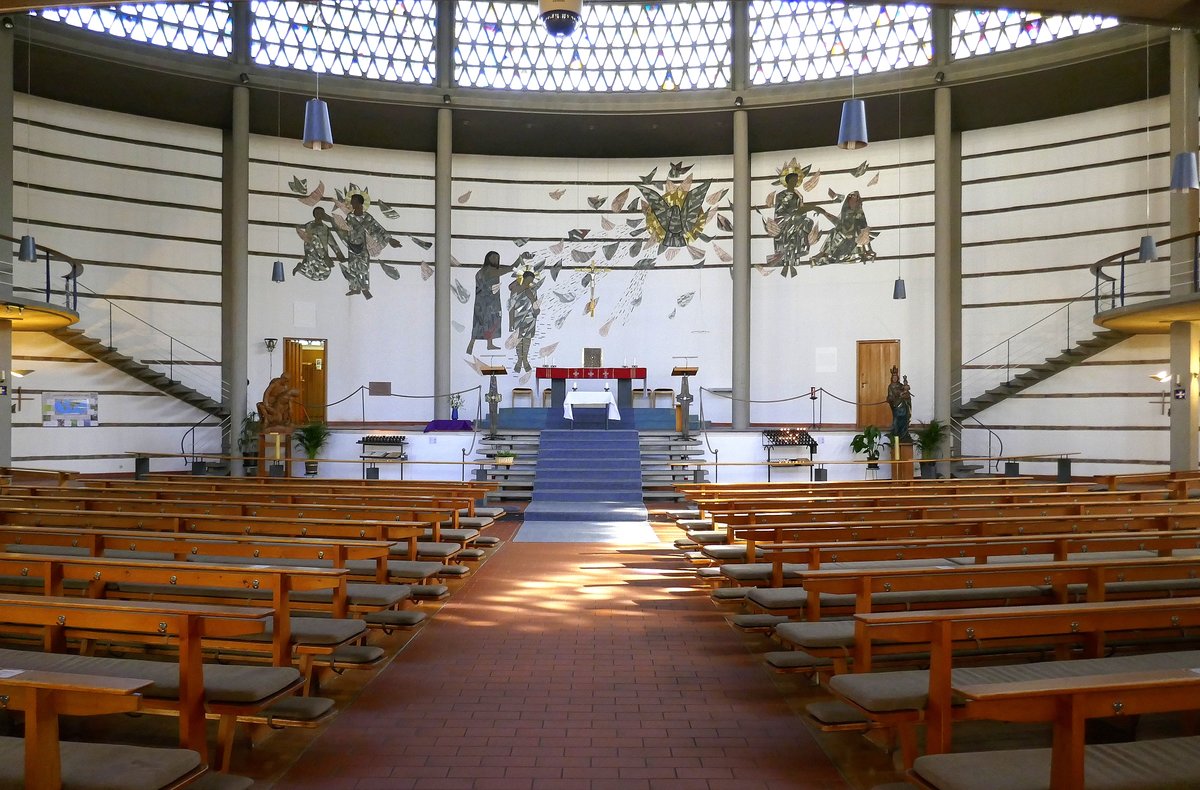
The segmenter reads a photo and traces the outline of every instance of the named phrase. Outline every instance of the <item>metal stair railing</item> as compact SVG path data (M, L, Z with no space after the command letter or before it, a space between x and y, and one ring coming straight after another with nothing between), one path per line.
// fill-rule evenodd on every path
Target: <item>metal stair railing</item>
M108 349L131 358L189 389L200 393L219 403L225 403L230 393L229 383L223 380L221 362L86 287L81 285L82 289L108 309L104 310L88 309L81 313L80 327L83 333L105 344Z
M992 429L973 416L967 418L976 425L969 426L954 418L950 418L951 446L956 449L959 457L981 458L985 457L989 459L986 467L989 473L999 473L1000 458L1004 456L1004 443L1002 437ZM986 431L987 437L986 452L974 449L968 451L965 441L966 429L978 427Z
M221 418L216 424L208 421L213 419L213 415L207 415L187 429L180 440L180 454L193 457L183 459L184 464L188 465L197 459L197 454L225 453L224 442L224 437L229 435L232 454L240 454L241 449L237 444L236 437L232 429L233 419L231 415ZM198 449L197 444L198 428L218 428L216 443L207 443Z

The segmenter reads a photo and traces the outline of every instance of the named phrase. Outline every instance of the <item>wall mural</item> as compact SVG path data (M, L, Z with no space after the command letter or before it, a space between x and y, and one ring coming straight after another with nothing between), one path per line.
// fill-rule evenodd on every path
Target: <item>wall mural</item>
M733 229L728 188L713 189L713 181L695 179L692 165L681 161L655 167L615 195L587 195L585 200L599 221L590 227L569 228L561 239L542 248L522 251L506 264L498 251L489 251L476 271L473 290L454 277L451 288L459 305L472 303L471 326L453 320L454 331L468 335L466 363L477 370L485 364L476 351L480 341L488 352L511 352L512 370L526 384L535 366L552 362L560 331L571 316L602 321L593 331L605 338L614 325L625 325L640 309L660 309L668 322L693 303L698 291L682 289L669 304L642 304L646 279L653 269L703 268L709 260L728 265L734 258L716 239L726 242ZM872 243L879 234L869 226L860 189L841 194L828 188L828 201L841 207L836 215L806 196L822 181L822 172L793 158L780 167L763 204L756 208L775 251L756 267L765 277L778 270L784 278L794 278L805 261L812 267L841 263L865 263L876 258ZM371 297L370 268L373 261L392 280L400 278L396 267L378 258L385 249L402 247L401 241L370 212L375 208L387 221L401 218L396 210L354 182L334 191L331 212L318 205L326 199L324 181L310 191L307 180L294 175L288 186L301 204L312 207L312 219L296 229L303 244L303 257L292 272L318 282L328 279L336 263L348 286L347 296ZM614 271L630 275L612 304L601 304L600 286ZM866 175L870 164L864 162L846 174L857 181ZM547 192L550 202L559 203L569 190L560 188ZM423 280L432 276L433 267L425 261L419 263ZM433 244L406 233L407 238L426 251ZM460 206L469 204L473 191L466 191L455 199ZM530 240L516 237L511 244L523 249ZM868 189L879 182L878 172L865 184ZM466 267L452 256L453 267Z

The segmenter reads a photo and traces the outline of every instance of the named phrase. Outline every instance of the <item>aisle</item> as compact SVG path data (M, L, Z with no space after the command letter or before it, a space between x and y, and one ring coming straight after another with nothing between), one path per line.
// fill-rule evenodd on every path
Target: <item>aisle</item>
M655 546L621 548L609 545L509 543L492 556L417 637L314 742L276 787L338 790L343 788L586 789L654 790L658 788L764 790L847 787L786 702L756 656L750 654L672 551Z

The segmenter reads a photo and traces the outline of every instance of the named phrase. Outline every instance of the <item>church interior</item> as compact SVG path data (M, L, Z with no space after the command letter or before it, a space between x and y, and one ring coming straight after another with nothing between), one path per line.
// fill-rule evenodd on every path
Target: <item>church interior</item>
M338 0L55 5L0 1L0 214L12 254L0 285L0 533L0 787L65 788L601 790L1177 788L1200 785L1200 737L1196 737L1200 548L1200 9L1170 0L866 3L783 0Z

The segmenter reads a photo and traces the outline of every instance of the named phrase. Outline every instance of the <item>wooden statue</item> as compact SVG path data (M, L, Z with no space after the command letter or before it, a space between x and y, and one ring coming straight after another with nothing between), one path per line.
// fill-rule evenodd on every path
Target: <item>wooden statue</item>
M292 418L293 406L300 392L292 386L289 376L285 373L271 380L265 390L261 401L256 405L261 423L260 431L265 434L270 433L279 433L290 434L295 426Z

